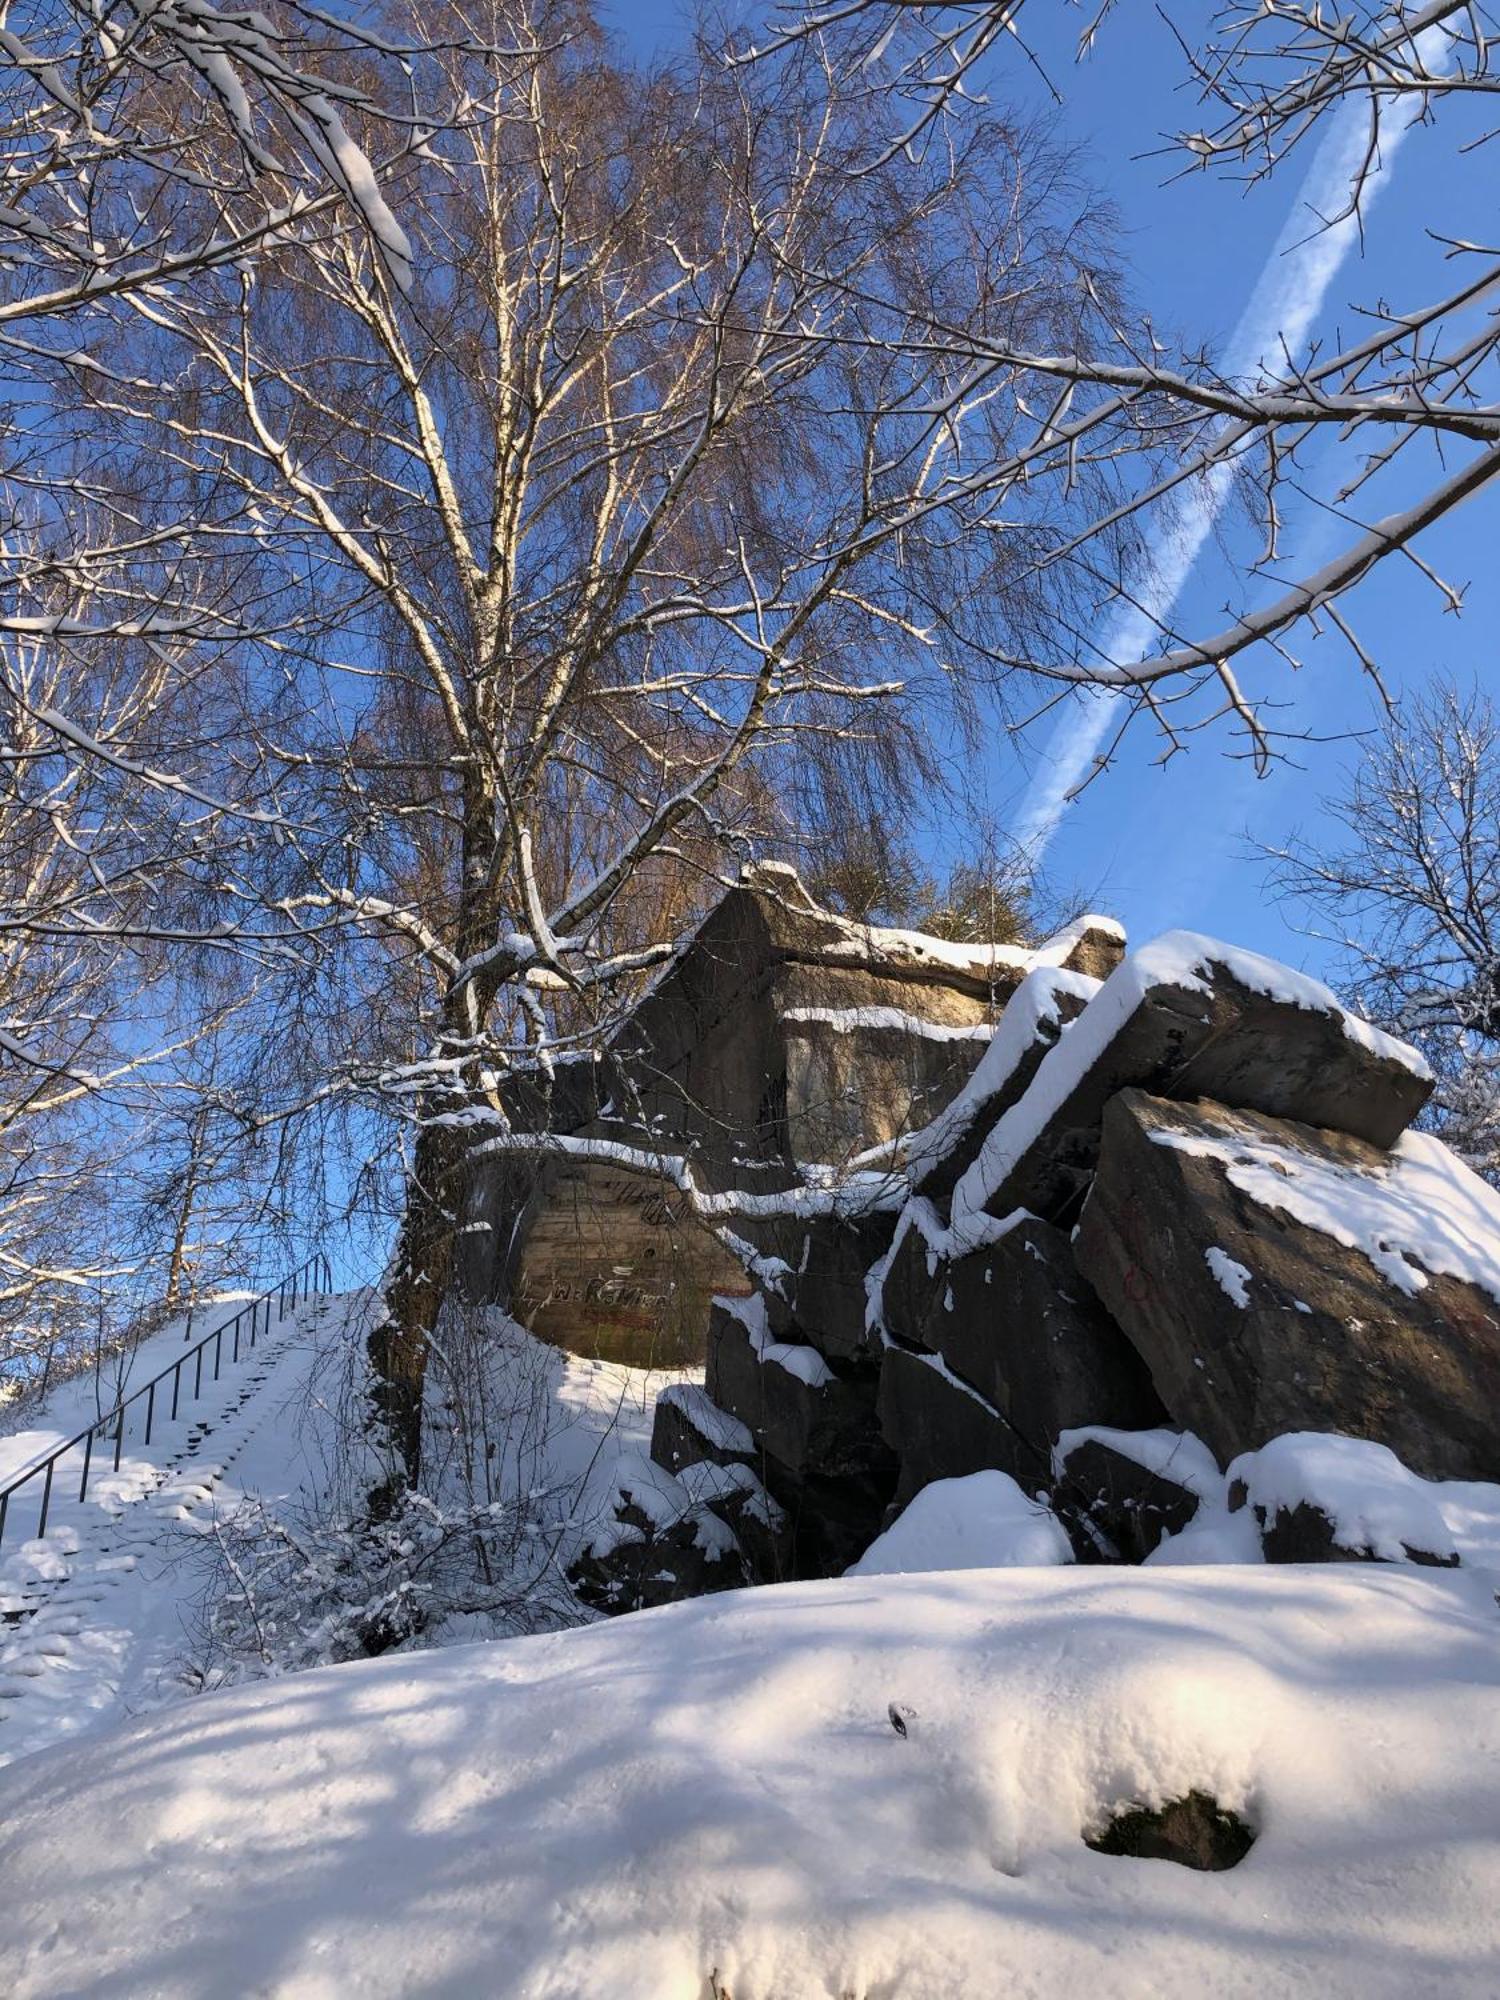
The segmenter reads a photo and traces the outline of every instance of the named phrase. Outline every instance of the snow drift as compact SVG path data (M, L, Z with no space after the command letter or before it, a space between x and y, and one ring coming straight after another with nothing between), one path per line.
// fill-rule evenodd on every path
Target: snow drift
M508 2000L702 2000L714 1990L740 2000L955 2000L955 1996L1493 1996L1500 1939L1500 1621L1490 1576L1334 1566L1251 1570L1036 1570L848 1579L726 1595L571 1632L322 1670L205 1699L12 1768L0 1793L0 1957L10 1994L506 1995ZM1159 1803L1197 1788L1247 1817L1260 1836L1241 1865L1222 1875L1091 1852L1081 1836L1125 1802Z

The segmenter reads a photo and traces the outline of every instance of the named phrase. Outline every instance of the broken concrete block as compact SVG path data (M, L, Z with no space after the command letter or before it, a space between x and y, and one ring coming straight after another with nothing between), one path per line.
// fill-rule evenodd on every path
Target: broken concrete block
M886 1347L881 1368L878 1404L881 1432L900 1464L894 1500L901 1507L933 1480L956 1478L990 1468L1006 1472L1024 1486L1036 1484L1033 1452L984 1397L954 1376L939 1357L894 1345Z
M904 1151L906 1173L914 1192L935 1201L945 1201L978 1154L986 1135L1002 1115L1023 1096L1042 1061L1099 988L1099 979L1058 967L1040 967L1029 974L1009 1000L993 1036L972 1076L951 1102L926 1127L913 1134Z
M1167 1535L1178 1533L1194 1518L1203 1500L1217 1500L1222 1491L1222 1476L1212 1454L1192 1435L1159 1428L1135 1432L1088 1426L1063 1433L1054 1450L1053 1504L1067 1524L1081 1559L1142 1563Z
M1293 1430L1335 1431L1385 1444L1422 1477L1486 1480L1500 1475L1500 1262L1494 1249L1497 1196L1427 1135L1409 1135L1391 1156L1353 1139L1210 1104L1173 1104L1129 1090L1114 1099L1106 1112L1099 1170L1074 1243L1080 1268L1146 1363L1173 1422L1201 1436L1223 1463Z
M884 1326L898 1340L937 1354L1009 1422L1029 1477L1043 1482L1051 1476L1052 1446L1062 1431L1086 1424L1141 1430L1160 1422L1164 1413L1146 1369L1130 1343L1099 1305L1077 1268L1067 1236L1033 1217L1021 1216L983 1248L951 1260L930 1247L923 1232L924 1211L915 1203L898 1228L898 1240L880 1291Z
M1067 1226L1074 1220L1094 1172L1104 1107L1122 1088L1137 1087L1174 1100L1205 1099L1304 1122L1390 1148L1420 1110L1432 1088L1432 1077L1417 1053L1345 1012L1326 988L1267 959L1186 932L1173 932L1125 960L1038 1068L1028 1091L988 1132L978 1155L954 1188L951 1221L959 1234L979 1216L1005 1217L1020 1207Z
M872 1372L840 1374L811 1344L774 1340L759 1298L715 1301L710 1331L706 1388L712 1401L741 1420L754 1437L758 1449L794 1475L861 1478L881 1467L884 1456L875 1415L875 1384Z
M744 1553L733 1530L705 1498L696 1499L677 1479L638 1452L622 1455L613 1520L602 1524L567 1575L583 1603L613 1615L741 1586L751 1579Z
M1292 1433L1234 1461L1226 1477L1230 1511L1250 1507L1258 1524L1263 1554L1270 1562L1381 1561L1440 1567L1458 1567L1461 1557L1439 1503L1440 1487L1416 1477L1388 1448L1367 1439L1329 1434Z
M663 1389L656 1399L650 1454L654 1462L675 1474L698 1462L753 1465L758 1454L755 1441L747 1426L712 1402L705 1388L697 1384L675 1383Z

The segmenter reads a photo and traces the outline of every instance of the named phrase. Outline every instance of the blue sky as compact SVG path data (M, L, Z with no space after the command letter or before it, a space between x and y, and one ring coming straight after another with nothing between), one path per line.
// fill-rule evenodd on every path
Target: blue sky
M1046 872L1061 889L1078 888L1123 920L1137 940L1177 924L1226 936L1316 970L1331 970L1331 952L1302 928L1303 914L1269 899L1253 841L1277 844L1298 828L1315 840L1328 830L1320 804L1360 753L1358 735L1375 724L1379 706L1342 639L1300 637L1301 672L1262 670L1255 682L1280 703L1283 725L1306 736L1261 780L1223 733L1206 733L1161 769L1160 744L1143 727L1129 736L1116 764L1064 813L1046 856ZM1224 351L1263 277L1274 287L1284 264L1276 245L1299 238L1313 154L1293 159L1267 185L1247 190L1199 175L1165 184L1176 162L1146 156L1168 132L1203 123L1193 97L1181 88L1182 59L1156 11L1138 0L1110 16L1093 57L1079 66L1071 57L1083 11L1040 4L1025 16L1039 54L1065 100L1059 109L1023 61L995 69L988 80L992 95L1022 102L1054 122L1058 137L1081 148L1082 168L1115 203L1125 227L1123 251L1137 297L1161 329ZM1423 557L1468 594L1462 618L1451 617L1409 564L1386 565L1350 601L1356 627L1394 694L1419 687L1436 671L1496 682L1491 635L1500 627L1496 503L1483 495L1420 545ZM1422 233L1428 224L1483 239L1492 237L1496 167L1486 151L1456 159L1448 113L1434 130L1413 130L1379 192L1364 237L1334 276L1316 334L1326 342L1355 324L1353 308L1380 298L1399 303L1426 294L1438 255ZM1045 724L1020 744L999 735L983 777L986 810L1002 826L1015 823L1057 740ZM1178 618L1216 629L1228 604L1243 604L1235 569L1252 540L1228 527L1228 550L1209 540L1178 602ZM685 15L675 0L613 0L603 11L638 50L670 45ZM1339 543L1319 517L1291 518L1288 545L1325 558ZM1183 7L1183 26L1207 10Z

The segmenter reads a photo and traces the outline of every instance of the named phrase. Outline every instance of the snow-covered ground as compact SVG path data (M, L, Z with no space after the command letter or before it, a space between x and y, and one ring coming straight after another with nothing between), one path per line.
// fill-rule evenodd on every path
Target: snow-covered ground
M1042 1569L867 1577L736 1593L564 1633L337 1667L201 1699L12 1769L0 1786L0 1957L10 1995L505 1995L507 2000L815 2000L958 2000L958 1996L1255 1996L1493 1998L1500 1961L1500 1622L1490 1577L1352 1565L1231 1571ZM1240 1867L1218 1874L1092 1852L1081 1838L1115 1807L1197 1790L1247 1815L1260 1837Z
M238 1363L226 1341L216 1382L210 1349L200 1376L193 1363L184 1370L176 1421L171 1418L171 1388L158 1392L150 1446L144 1442L145 1402L132 1405L116 1472L112 1438L96 1441L85 1499L78 1500L84 1454L80 1447L58 1462L45 1537L34 1536L42 1482L36 1478L12 1498L0 1571L0 1765L48 1744L185 1694L207 1571L202 1540L248 1489L268 1493L281 1505L315 1489L321 1473L318 1366L335 1343L350 1302L317 1298L272 1321L251 1349L246 1329ZM15 1429L0 1441L0 1484L8 1481L113 1405L123 1384L129 1392L191 1349L177 1321L116 1362L104 1380L82 1375L58 1387L42 1406L10 1412ZM192 1344L237 1309L231 1301L198 1318Z
M61 1482L48 1538L0 1550L0 1884L0 1985L8 1996L499 1996L519 2000L946 2000L994 1994L1039 2000L1497 1995L1500 1991L1500 1614L1495 1570L1356 1565L1076 1568L1049 1513L997 1472L930 1487L846 1578L721 1596L533 1637L454 1643L486 1627L461 1615L422 1635L436 1646L189 1695L212 1532L253 1496L273 1510L329 1498L367 1294L290 1314L146 1451L136 1434L81 1508ZM530 1508L554 1567L607 1519L621 1467L646 1446L661 1377L563 1355L499 1317L446 1346L431 1379L426 1448L441 1490ZM1121 1806L1162 1804L1197 1790L1245 1816L1259 1837L1240 1866L1216 1875L1093 1851L1083 1839ZM69 1383L0 1450L21 1464L90 1418L95 1389ZM1241 1471L1255 1490L1321 1488L1329 1440L1304 1440ZM1192 1439L1151 1432L1127 1443L1162 1456L1220 1514L1227 1481ZM170 1328L132 1363L140 1381L182 1343ZM1335 1469L1361 1475L1359 1521L1374 1461L1343 1448ZM1490 1537L1454 1532L1468 1561L1488 1559ZM498 1449L477 1459L468 1442L476 1420ZM1189 1561L1196 1522L1167 1561Z
M351 1429L350 1384L359 1374L372 1295L359 1292L308 1302L242 1347L238 1363L226 1340L216 1382L210 1349L204 1369L185 1368L174 1422L169 1388L159 1391L147 1446L144 1401L131 1406L117 1472L112 1438L95 1443L85 1500L78 1500L84 1451L68 1453L55 1472L45 1537L35 1536L41 1479L14 1496L0 1553L0 1763L191 1694L206 1673L211 1682L265 1669L263 1661L225 1657L221 1633L209 1641L204 1601L228 1582L218 1531L239 1522L249 1501L266 1518L294 1524L336 1511L352 1470L342 1446ZM434 1476L447 1495L493 1500L528 1517L528 1577L539 1566L558 1577L601 1523L612 1519L619 1461L649 1444L657 1389L702 1371L644 1372L563 1354L496 1314L477 1339L473 1368L453 1396L445 1366L434 1365L426 1450ZM190 1349L180 1320L114 1362L99 1381L84 1375L58 1386L46 1401L9 1410L10 1435L0 1436L0 1485L32 1465ZM451 1409L478 1415L495 1449L463 1478L464 1444ZM424 1644L490 1636L504 1621L460 1616L424 1634ZM197 1319L193 1343L236 1309L232 1301ZM272 1658L299 1660L310 1649L277 1643Z

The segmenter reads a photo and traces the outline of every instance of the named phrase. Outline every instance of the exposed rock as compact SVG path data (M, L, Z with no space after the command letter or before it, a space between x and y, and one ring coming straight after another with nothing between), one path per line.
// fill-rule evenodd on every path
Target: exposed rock
M1216 1463L1196 1439L1158 1429L1140 1434L1083 1429L1063 1435L1056 1448L1053 1505L1068 1525L1079 1559L1143 1562L1167 1535L1179 1532L1193 1519L1205 1494L1205 1472L1214 1489L1222 1484Z
M1387 1447L1363 1438L1298 1432L1278 1439L1258 1452L1242 1456L1228 1469L1227 1488L1230 1511L1250 1507L1259 1528L1262 1553L1271 1562L1388 1561L1439 1567L1458 1567L1460 1555L1432 1485L1416 1477Z
M784 1324L788 1340L806 1340L833 1360L852 1362L866 1356L867 1272L889 1246L895 1219L891 1213L860 1216L819 1218L799 1224L789 1233L787 1261L792 1271L785 1288L789 1295Z
M1005 1472L1024 1485L1037 1483L1034 1454L1028 1444L978 1392L959 1381L939 1358L893 1345L885 1350L879 1384L879 1417L882 1434L900 1463L895 1502L901 1507L933 1480L955 1478L991 1468Z
M1415 1055L1345 1014L1326 990L1271 962L1186 933L1170 933L1125 961L1038 1069L1032 1089L989 1133L978 1157L954 1191L954 1219L981 1212L1002 1218L1020 1207L1064 1224L1073 1221L1094 1172L1104 1107L1120 1089L1135 1086L1174 1100L1205 1098L1278 1117L1292 1117L1384 1147L1392 1146L1426 1101L1433 1083Z
M1413 1141L1393 1160L1352 1139L1209 1104L1171 1104L1129 1090L1107 1108L1098 1174L1074 1244L1080 1268L1141 1354L1174 1421L1202 1437L1224 1462L1290 1431L1337 1431L1387 1444L1411 1470L1430 1478L1492 1479L1500 1474L1500 1303L1480 1286L1437 1271L1424 1275L1415 1257L1371 1245L1386 1267L1271 1201L1381 1199L1385 1216L1399 1215L1405 1165L1436 1142ZM1414 1209L1411 1236L1423 1241L1431 1216Z
M650 1451L652 1461L675 1474L696 1463L706 1461L723 1465L736 1464L753 1465L757 1456L755 1440L747 1426L715 1404L702 1386L677 1382L661 1390L656 1401Z
M875 1381L872 1371L837 1373L816 1349L804 1343L777 1342L770 1333L759 1297L739 1301L715 1301L712 1315L706 1388L713 1402L739 1419L752 1433L758 1450L799 1481L813 1475L859 1481L889 1470L875 1420ZM781 1498L778 1477L767 1471L767 1482Z
M953 1260L930 1250L920 1227L922 1211L915 1203L905 1218L881 1291L884 1325L899 1341L937 1353L1007 1421L1015 1441L1017 1468L1036 1481L1050 1477L1052 1446L1062 1431L1088 1423L1141 1430L1162 1421L1162 1407L1140 1358L1100 1306L1077 1269L1069 1241L1058 1229L1027 1215L983 1248Z
M1114 1814L1102 1828L1084 1833L1085 1843L1097 1852L1117 1856L1169 1860L1199 1871L1223 1871L1241 1862L1256 1840L1256 1830L1240 1815L1222 1807L1208 1794L1195 1790L1158 1807L1132 1806Z

